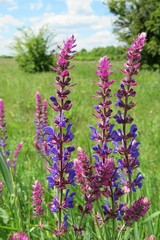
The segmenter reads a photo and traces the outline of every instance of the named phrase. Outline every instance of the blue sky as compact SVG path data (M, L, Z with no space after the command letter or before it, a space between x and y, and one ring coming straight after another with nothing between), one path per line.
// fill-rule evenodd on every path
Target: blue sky
M56 35L55 40L57 43L61 43L63 39L67 37L72 34L74 34L77 40L77 50L84 48L90 50L95 47L102 47L112 45L118 45L118 41L116 40L116 36L112 33L113 27L113 22L115 18L109 11L105 5L103 4L103 0L27 0L0 0L0 30L1 28L0 37L0 55L7 55L12 53L9 47L12 44L14 36L19 36L18 28L27 27L31 27L36 33L40 27L46 24L49 26L50 31L53 31Z

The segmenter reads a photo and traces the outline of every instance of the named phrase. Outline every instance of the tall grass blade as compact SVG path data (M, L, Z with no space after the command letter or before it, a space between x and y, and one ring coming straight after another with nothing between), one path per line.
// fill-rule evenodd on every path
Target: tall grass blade
M153 219L159 215L160 215L160 211L158 211L150 215L147 219L143 221L143 224L148 222L149 221Z
M3 155L1 149L0 152L0 170L4 179L5 183L10 194L13 195L14 193L13 182L11 174L6 162L6 161Z

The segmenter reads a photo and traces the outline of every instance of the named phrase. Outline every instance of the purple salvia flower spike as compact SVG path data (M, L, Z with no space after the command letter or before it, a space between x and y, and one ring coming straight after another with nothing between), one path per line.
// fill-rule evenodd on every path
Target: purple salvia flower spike
M71 155L75 149L73 146L69 146L65 147L65 144L70 142L73 140L74 136L71 130L72 125L69 121L69 119L65 117L65 111L69 111L72 106L71 102L68 97L71 92L69 88L73 86L71 83L70 70L73 67L70 67L70 61L73 57L75 42L76 41L73 35L66 39L62 47L59 47L60 53L56 56L57 60L57 68L51 68L56 72L57 76L54 83L51 84L56 87L55 92L56 94L50 97L51 103L50 107L58 114L53 118L55 128L46 125L44 116L42 119L45 125L43 133L44 133L42 141L45 141L46 146L44 154L50 159L49 161L51 165L48 169L50 175L47 177L49 188L57 189L58 194L53 199L51 206L51 212L57 212L58 216L58 220L57 229L54 229L53 233L58 236L62 236L67 230L67 219L62 219L63 215L62 213L64 208L69 208L73 207L73 197L76 193L72 193L69 195L63 196L64 190L68 188L67 185L70 184L75 185L74 179L75 177L75 171L73 168L73 162L70 161ZM66 193L68 195L68 189Z
M135 140L137 136L137 126L134 124L132 124L128 133L127 134L127 129L126 125L132 123L133 119L128 112L135 106L135 102L129 100L131 96L132 98L135 97L136 93L133 87L137 85L137 84L134 78L138 73L138 70L140 66L141 56L141 52L144 46L146 39L146 33L142 33L138 35L138 36L133 42L128 50L126 55L127 61L124 65L126 69L121 71L126 75L122 80L120 85L120 89L117 91L116 95L118 99L115 105L122 109L117 112L119 113L114 116L117 123L122 125L122 135L121 133L122 139L118 138L118 132L112 131L112 138L115 143L116 147L116 152L119 152L122 157L121 161L119 158L119 168L123 171L128 174L128 178L127 182L129 183L130 192L132 191L136 191L134 186L142 187L141 182L142 178L137 178L139 179L132 180L132 174L134 173L134 169L139 166L139 160L138 162L139 152L138 147L139 143ZM130 194L130 202L131 200L131 192ZM137 180L140 179L140 181Z
M98 85L100 90L96 91L97 95L96 98L101 100L94 108L97 113L93 115L98 119L97 127L98 125L98 130L93 126L89 126L92 132L90 136L91 140L99 143L92 147L94 154L92 155L96 160L94 166L90 161L85 152L80 148L78 148L78 158L74 161L74 166L76 174L77 183L81 186L81 190L84 191L85 207L79 206L79 208L83 216L88 213L90 213L93 207L93 202L98 200L102 195L110 199L112 203L112 207L108 206L110 212L106 218L105 221L109 220L110 218L115 219L120 219L123 212L121 209L123 205L118 205L118 198L125 193L120 188L123 176L118 173L118 169L115 164L114 158L110 156L113 152L108 145L109 142L110 144L113 140L111 136L114 134L113 129L114 126L110 122L111 115L112 111L111 107L112 101L110 100L111 96L111 91L110 87L116 80L109 80L109 76L113 73L110 70L111 66L112 66L107 56L105 56L99 60L98 69L96 73L99 79ZM116 133L116 137L123 138ZM108 207L104 206L102 207L105 209Z
M132 206L126 209L128 210L125 210L125 214L123 218L124 221L127 226L131 226L133 222L136 222L140 219L138 218L144 217L144 216L148 210L150 205L150 200L146 197L142 197L140 198L131 205Z

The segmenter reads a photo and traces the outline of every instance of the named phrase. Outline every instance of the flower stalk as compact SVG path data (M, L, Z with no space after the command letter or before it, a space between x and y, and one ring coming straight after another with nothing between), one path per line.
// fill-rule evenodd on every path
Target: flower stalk
M62 237L67 230L68 224L67 222L68 214L63 215L63 209L72 208L74 204L72 204L75 193L68 194L69 191L68 184L75 185L74 180L75 175L75 171L73 168L73 164L70 160L71 155L74 150L74 145L68 146L68 143L71 142L74 137L73 133L71 131L72 124L69 123L69 119L65 117L65 111L69 111L71 109L72 105L71 101L67 98L70 93L70 87L74 86L74 84L71 84L70 71L71 67L69 67L70 61L73 57L75 45L75 40L73 34L71 37L67 38L62 47L59 46L60 52L57 56L57 68L51 68L57 73L56 82L51 84L56 87L56 96L51 96L50 99L52 103L50 106L58 115L54 117L54 121L55 129L49 126L45 127L45 135L46 149L45 153L50 159L51 166L47 170L51 173L47 178L50 188L54 189L56 187L58 191L58 196L54 197L51 206L51 211L57 212L58 216L57 228L52 232L60 238ZM57 132L54 130L57 129Z
M134 76L138 75L138 70L140 66L141 56L141 52L144 46L146 39L146 33L141 33L134 41L134 39L126 55L127 61L124 65L125 69L121 71L126 75L122 80L120 85L120 89L117 91L116 95L118 99L115 105L122 109L122 114L120 110L114 117L116 119L117 123L122 125L121 148L119 147L118 151L124 158L119 161L119 167L124 170L128 177L128 184L130 200L130 204L132 201L132 191L134 191L133 186L132 174L133 174L135 168L137 168L140 164L138 160L139 153L137 148L139 144L136 140L137 134L136 135L137 130L137 126L133 123L128 133L127 131L127 125L132 123L133 119L129 113L131 109L133 109L136 103L129 99L135 97L136 91L132 88L138 85L134 77Z

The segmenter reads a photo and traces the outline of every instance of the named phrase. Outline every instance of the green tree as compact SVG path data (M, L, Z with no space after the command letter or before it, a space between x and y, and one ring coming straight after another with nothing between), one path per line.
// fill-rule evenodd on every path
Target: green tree
M127 43L131 43L133 37L136 37L138 33L143 32L147 32L147 41L143 57L144 62L149 66L155 68L160 67L160 0L106 0L105 3L109 8L111 12L117 16L117 17L114 23L115 25L114 32L119 36L119 40Z
M24 71L29 72L36 72L49 71L54 64L54 62L53 49L51 53L51 47L53 48L54 43L53 42L55 34L49 32L48 27L44 26L39 30L38 34L33 33L35 32L31 28L25 29L20 29L20 36L16 37L15 37L13 46L11 47L16 53L15 58L19 65Z

